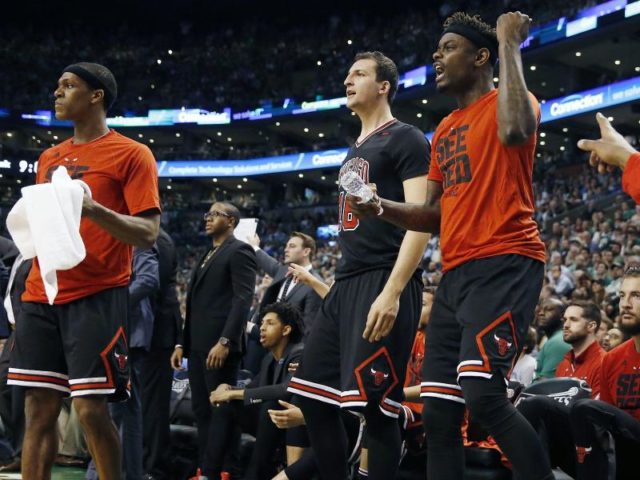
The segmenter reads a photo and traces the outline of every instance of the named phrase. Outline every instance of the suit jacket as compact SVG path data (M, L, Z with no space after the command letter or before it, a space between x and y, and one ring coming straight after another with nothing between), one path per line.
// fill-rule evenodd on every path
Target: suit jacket
M287 397L287 387L291 378L295 372L289 372L289 365L293 363L299 363L302 356L303 348L303 343L290 343L286 348L281 359L278 361L269 353L264 357L258 374L247 386L245 390L244 401L245 405L260 403L264 401L284 399ZM272 364L274 368L273 378L269 378L269 371Z
M297 307L301 312L304 324L304 336L306 337L310 331L313 322L322 302L322 298L310 287L301 282L298 282L288 293L284 301ZM278 262L261 249L257 250L256 255L258 266L273 278L273 282L266 290L255 318L257 324L259 312L262 308L276 301L282 285L286 279L288 267ZM319 275L312 271L311 273L318 278L321 279ZM259 332L250 332L256 334L259 336Z
M153 249L144 249L136 247L133 251L132 274L128 289L129 293L129 302L128 335L130 347L139 347L149 351L154 328L154 315L152 301L159 289L159 265L157 251Z
M206 254L199 259L192 274L186 297L186 315L182 345L184 349L184 355L188 356L190 351L207 352L216 344L221 336L230 339L230 351L242 352L244 331L255 289L257 267L253 247L231 236L220 245L205 266L200 268Z
M178 337L182 330L183 321L180 311L180 304L177 297L176 280L178 265L175 245L168 233L161 229L156 242L159 258L159 289L155 299L154 306L155 313L153 333L151 343L151 349L173 348L178 342Z

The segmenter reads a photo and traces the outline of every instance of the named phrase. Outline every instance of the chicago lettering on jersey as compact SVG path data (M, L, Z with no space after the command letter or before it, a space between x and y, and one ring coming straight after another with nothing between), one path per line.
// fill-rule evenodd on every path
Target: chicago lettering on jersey
M368 161L362 158L358 157L354 157L345 162L342 166L339 173L339 179L344 175L349 172L355 172L362 178L365 183L369 183L369 165Z
M625 410L634 410L640 408L640 373L628 373L619 375L617 380L616 401L618 407Z
M443 177L443 189L459 184L470 182L472 178L472 174L467 149L467 142L466 133L469 129L469 125L463 125L459 127L451 129L448 135L439 138L435 148L436 156L436 160Z

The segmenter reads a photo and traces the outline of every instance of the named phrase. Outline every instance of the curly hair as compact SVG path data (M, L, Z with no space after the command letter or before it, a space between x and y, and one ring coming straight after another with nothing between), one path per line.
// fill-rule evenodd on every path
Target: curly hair
M260 320L262 320L267 313L275 313L283 325L287 325L291 327L290 340L295 343L302 340L303 332L303 328L302 317L300 311L297 307L286 302L275 302L264 307L260 313Z
M445 30L452 25L462 25L474 29L479 33L492 39L497 42L497 37L496 30L487 23L478 15L473 15L473 16L463 12L456 12L445 20L443 27Z

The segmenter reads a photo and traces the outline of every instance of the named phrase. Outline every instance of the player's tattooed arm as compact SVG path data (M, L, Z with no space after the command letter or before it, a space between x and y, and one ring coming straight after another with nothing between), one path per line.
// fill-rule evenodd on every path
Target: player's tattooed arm
M530 99L524 77L520 48L520 44L528 37L529 27L531 20L528 16L519 12L509 12L500 16L497 21L496 31L499 43L499 77L498 100L498 135L502 144L507 146L520 145L526 143L537 128L537 118Z

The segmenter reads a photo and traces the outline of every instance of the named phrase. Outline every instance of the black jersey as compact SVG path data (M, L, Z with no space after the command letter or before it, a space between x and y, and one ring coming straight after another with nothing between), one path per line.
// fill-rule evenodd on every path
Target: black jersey
M430 146L423 133L417 128L394 119L380 126L361 142L353 145L349 150L340 170L340 177L350 171L354 171L367 183L375 183L380 196L393 201L404 202L403 181L423 175L427 176L430 160ZM393 268L406 231L378 218L359 218L352 214L346 201L346 193L340 186L339 205L339 240L342 256L336 270L336 279L368 270L383 268Z

